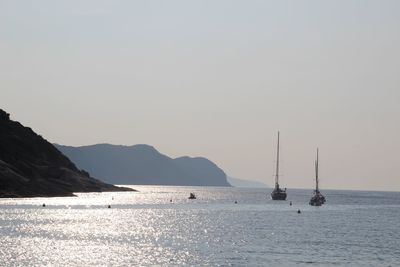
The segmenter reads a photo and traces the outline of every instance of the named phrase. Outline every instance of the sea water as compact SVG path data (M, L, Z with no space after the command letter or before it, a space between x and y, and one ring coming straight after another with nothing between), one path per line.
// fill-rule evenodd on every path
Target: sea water
M288 201L271 201L269 189L251 189L201 187L133 186L140 192L78 193L76 197L48 198L0 199L0 266L191 266L400 266L400 192L322 191L328 202L321 207L312 207L307 204L312 194L311 190L288 190ZM188 200L189 192L195 192L197 200ZM301 214L296 213L300 208Z

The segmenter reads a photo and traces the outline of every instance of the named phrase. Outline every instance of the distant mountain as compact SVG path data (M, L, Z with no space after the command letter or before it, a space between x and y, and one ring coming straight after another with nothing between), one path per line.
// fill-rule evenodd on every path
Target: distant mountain
M0 109L0 197L23 197L56 196L72 196L74 192L90 192L131 190L132 189L121 188L110 185L90 177L88 172L78 170L74 164L50 143L40 136L35 133L31 128L25 127L18 122L10 120L9 114Z
M230 186L226 178L226 174L217 165L205 158L198 157L194 158L188 157L182 157L174 159L160 153L153 147L148 145L142 145L126 146L106 144L100 144L78 147L65 146L56 144L57 148L66 155L80 168L87 170L95 176L106 182L117 184L158 185L175 185L198 186Z
M248 180L240 179L231 177L227 177L228 182L233 186L236 187L255 188L268 188L268 186L266 184L259 182Z

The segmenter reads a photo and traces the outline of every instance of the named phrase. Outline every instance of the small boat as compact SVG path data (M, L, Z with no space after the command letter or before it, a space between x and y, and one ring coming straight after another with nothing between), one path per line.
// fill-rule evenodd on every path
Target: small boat
M309 204L313 206L320 206L326 202L326 200L319 190L319 179L318 175L319 153L317 148L317 158L315 162L316 181L316 188L314 191L314 196L310 199Z
M196 199L196 197L194 193L190 193L190 195L188 199Z
M287 197L286 188L285 189L281 189L279 186L279 142L280 134L278 131L277 153L276 171L275 178L275 187L271 194L272 201L273 200L286 200Z

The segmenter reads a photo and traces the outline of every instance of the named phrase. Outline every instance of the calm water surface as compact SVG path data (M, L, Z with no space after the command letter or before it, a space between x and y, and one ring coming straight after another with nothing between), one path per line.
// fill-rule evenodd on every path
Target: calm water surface
M177 266L181 265L210 266L400 266L400 193L389 192L323 191L328 201L324 207L311 207L307 204L311 194L311 190L288 190L288 202L274 202L269 199L269 189L210 188L202 187L173 187L135 186L141 192L99 193L81 193L77 197L55 198L0 199L0 266ZM198 200L187 200L189 192L196 192ZM297 214L299 208L303 213ZM294 206L288 205L291 200Z

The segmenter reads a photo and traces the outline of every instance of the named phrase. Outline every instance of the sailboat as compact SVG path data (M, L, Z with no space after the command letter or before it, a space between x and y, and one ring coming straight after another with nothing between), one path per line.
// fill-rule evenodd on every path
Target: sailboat
M318 171L319 165L318 167L319 161L319 152L317 147L317 158L315 162L316 181L316 188L314 191L314 195L310 200L309 204L313 206L320 206L326 202L326 200L324 196L320 193L319 188Z
M275 185L274 189L271 194L272 201L273 200L286 200L287 195L286 192L286 187L285 189L281 189L279 186L279 156L280 134L278 130L277 154L276 168L275 181Z

